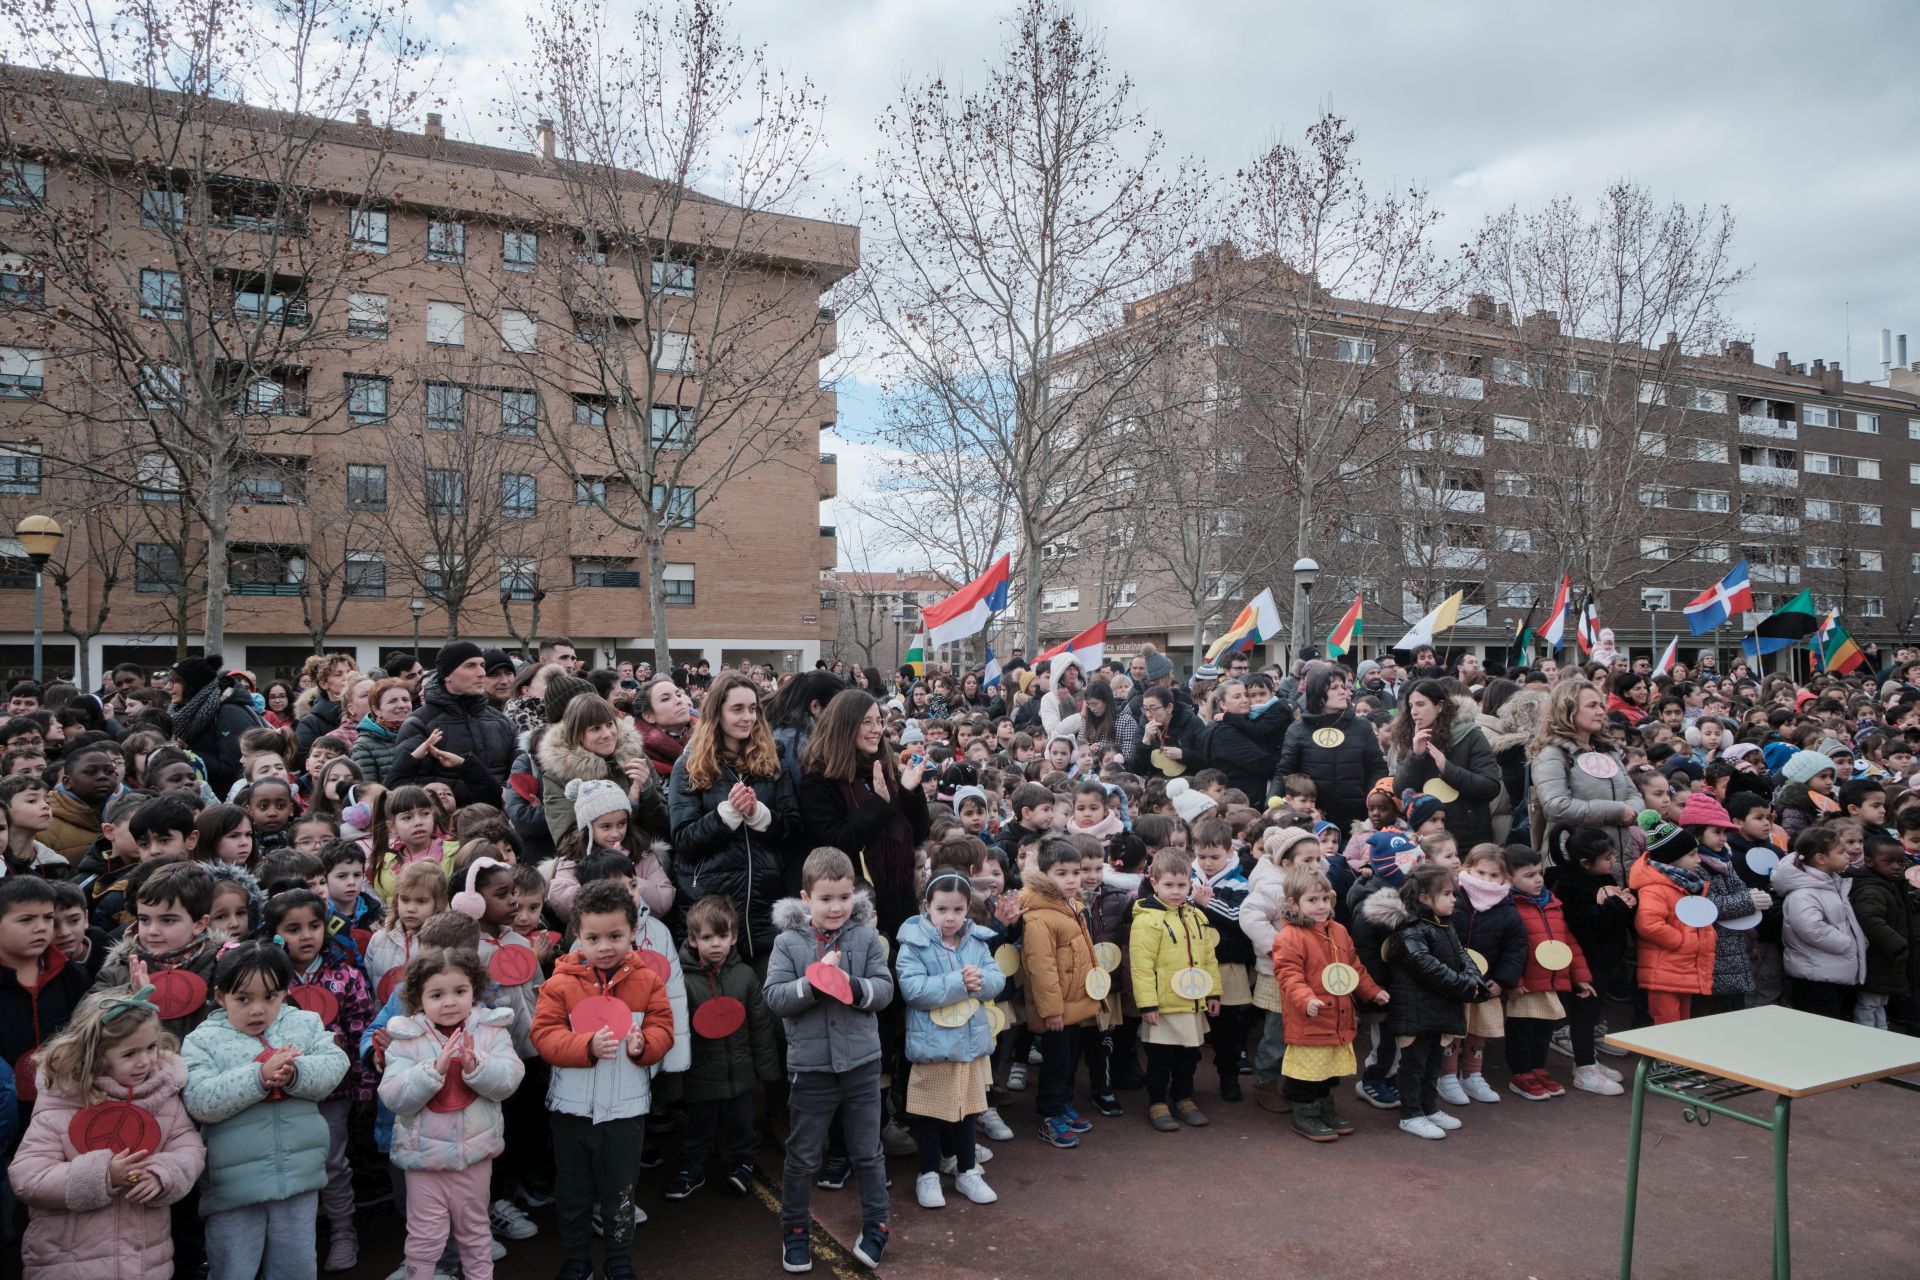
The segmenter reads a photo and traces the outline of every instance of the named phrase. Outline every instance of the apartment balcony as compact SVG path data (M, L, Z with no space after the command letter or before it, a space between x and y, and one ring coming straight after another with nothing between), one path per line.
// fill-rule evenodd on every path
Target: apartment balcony
M1485 511L1486 501L1484 492L1447 489L1440 491L1437 497L1438 507L1449 513L1480 513Z
M303 584L291 582L242 582L229 585L229 591L232 595L255 597L299 597L305 589Z
M1755 485L1798 488L1800 474L1796 469L1744 463L1739 466L1740 477L1743 483Z
M1400 382L1403 391L1477 401L1484 400L1485 384L1483 379L1461 375L1418 371L1402 375Z
M1486 567L1486 554L1483 548L1452 546L1432 547L1414 546L1409 557L1418 562L1428 563L1438 569L1471 570L1485 571Z
M1744 433L1778 439L1793 440L1797 438L1797 423L1792 420L1777 419L1770 416L1741 414L1739 418L1739 429Z
M838 333L837 316L835 310L829 307L819 308L820 336L819 356L825 357L834 353L837 349L837 337Z
M1799 585L1801 581L1801 569L1798 565L1776 566L1750 563L1751 576L1754 582L1778 585Z
M837 566L837 543L836 528L832 526L819 526L820 544L818 567L824 570L831 570Z
M837 494L837 454L829 452L822 452L818 454L817 476L821 501L833 499Z
M1798 517L1791 516L1744 514L1740 518L1740 528L1743 533L1799 535L1801 522Z

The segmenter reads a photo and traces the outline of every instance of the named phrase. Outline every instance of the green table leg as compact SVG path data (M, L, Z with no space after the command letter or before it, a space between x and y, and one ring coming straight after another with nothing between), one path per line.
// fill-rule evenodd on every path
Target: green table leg
M1774 1280L1791 1280L1791 1260L1789 1205L1788 1162L1791 1098L1779 1095L1776 1099L1771 1129L1772 1135L1774 1176L1773 1267Z
M1632 1096L1626 1191L1619 1275L1622 1280L1630 1280L1632 1269L1644 1108L1650 1060L1644 1056L1639 1058L1635 1071ZM1784 1182L1776 1175L1776 1206L1784 1204ZM1784 1169L1784 1138L1777 1141L1777 1169ZM1776 1226L1776 1258L1778 1254L1781 1228Z

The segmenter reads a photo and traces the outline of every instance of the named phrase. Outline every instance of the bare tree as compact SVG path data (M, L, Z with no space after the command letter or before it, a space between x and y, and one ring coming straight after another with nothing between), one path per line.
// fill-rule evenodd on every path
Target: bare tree
M1132 102L1132 83L1110 65L1098 37L1073 10L1053 0L1026 0L1006 21L1006 38L981 90L963 94L939 77L907 86L878 122L882 142L868 189L877 212L868 256L875 268L862 308L877 328L891 394L889 435L903 450L921 447L924 427L937 423L932 445L991 474L991 488L1010 508L1025 644L1039 644L1042 546L1127 500L1114 472L1121 450L1111 411L1168 336L1159 328L1124 326L1126 304L1165 286L1194 234L1204 179L1186 165L1164 172L1161 141Z
M844 504L892 543L911 549L916 558L963 583L985 572L1011 544L1016 515L1001 469L989 467L972 451L968 433L954 428L935 396L916 397L907 389L897 387L887 410L901 436L913 439L911 447L887 449L871 477L869 497ZM928 416L907 431L905 423L920 411Z

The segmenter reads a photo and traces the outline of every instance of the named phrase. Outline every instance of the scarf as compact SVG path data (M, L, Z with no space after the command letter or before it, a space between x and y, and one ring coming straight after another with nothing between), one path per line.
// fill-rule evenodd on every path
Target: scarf
M1459 879L1459 887L1467 894L1468 900L1475 912L1484 912L1496 907L1512 894L1509 886L1479 879L1473 876L1461 875Z
M1726 875L1730 870L1730 863L1723 859L1713 856L1703 845L1698 851L1701 861L1712 875Z
M217 677L203 687L170 714L176 739L183 743L189 743L210 728L217 716L219 705L226 691Z
M1682 890L1683 894L1692 895L1704 893L1707 883L1706 876L1699 872L1681 867L1676 864L1662 863L1649 859L1649 864Z
M1517 899L1529 902L1543 912L1553 899L1552 891L1544 887L1538 895L1525 895L1513 889L1513 896Z

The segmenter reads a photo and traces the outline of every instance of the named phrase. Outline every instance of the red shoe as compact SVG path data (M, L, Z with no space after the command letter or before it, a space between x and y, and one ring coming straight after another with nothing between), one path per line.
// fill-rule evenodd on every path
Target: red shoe
M1537 1071L1515 1076L1510 1083L1509 1091L1530 1101L1543 1101L1555 1096L1539 1078L1545 1073Z
M1565 1096L1566 1092L1565 1088L1549 1074L1547 1070L1543 1068L1532 1073L1536 1083L1545 1089L1548 1097L1557 1098Z

